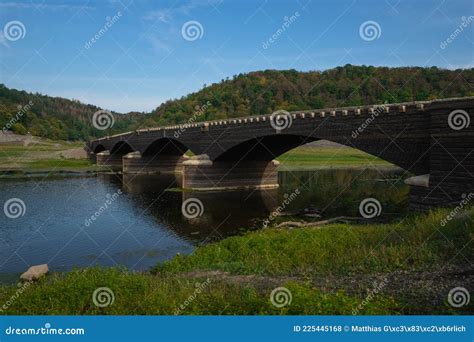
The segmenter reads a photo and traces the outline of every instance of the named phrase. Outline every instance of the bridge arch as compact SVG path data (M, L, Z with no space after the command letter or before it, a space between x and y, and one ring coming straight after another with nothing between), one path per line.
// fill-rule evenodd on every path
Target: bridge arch
M222 161L270 161L295 148L314 141L325 140L343 145L358 150L396 165L406 170L406 166L399 162L400 158L386 154L379 155L380 147L362 140L360 141L349 141L341 137L335 136L334 138L289 134L271 134L239 142L228 148L216 157L211 159L217 162Z
M142 154L144 157L149 156L163 155L174 156L182 156L189 148L179 141L175 139L167 138L161 138L154 141L145 148Z
M135 150L128 142L124 141L119 141L114 145L110 151L110 154L113 155L125 155L129 153L134 152Z
M145 173L147 174L156 173L166 174L171 173L180 173L183 169L183 161L188 157L184 155L188 148L184 144L176 140L168 138L159 138L146 145L137 150L141 153L136 154L134 153L123 158L123 173Z
M244 141L236 144L222 153L213 160L218 161L230 161L234 160L251 161L270 161L285 153L296 147L315 141L320 139L300 135L284 134L276 134L274 135L268 135Z
M98 153L105 151L106 149L102 144L98 144L93 151L93 153L97 154Z

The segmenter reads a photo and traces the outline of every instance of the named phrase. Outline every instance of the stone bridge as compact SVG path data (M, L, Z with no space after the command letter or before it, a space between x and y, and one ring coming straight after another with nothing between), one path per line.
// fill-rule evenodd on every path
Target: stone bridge
M474 125L469 123L474 111L474 97L466 97L440 100L340 108L334 108L289 112L279 111L272 114L203 122L190 121L181 125L143 129L106 137L87 143L86 149L97 163L125 173L181 173L183 187L198 190L215 190L245 188L273 188L278 186L277 169L278 163L274 159L293 148L316 140L325 139L364 151L396 165L410 172L413 176L405 181L411 186L411 206L418 208L458 205L474 190ZM195 155L191 158L184 155L188 149Z

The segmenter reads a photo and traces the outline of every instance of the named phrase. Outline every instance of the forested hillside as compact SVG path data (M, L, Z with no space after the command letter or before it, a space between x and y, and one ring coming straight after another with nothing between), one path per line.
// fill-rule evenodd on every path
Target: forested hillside
M84 104L77 101L14 90L0 85L0 124L3 128L18 113L18 105L24 106L31 100L34 104L15 123L11 129L20 134L28 132L34 135L56 139L86 139L138 128L186 122L193 114L198 121L270 113L278 109L297 110L328 107L400 102L462 96L474 96L474 69L454 70L447 70L436 68L405 67L397 68L347 65L324 71L299 72L295 70L278 71L274 70L260 71L236 75L231 79L223 80L219 83L205 86L201 90L178 99L167 101L148 114L134 113L122 114L114 113L115 123L112 129L101 131L93 128L91 119L94 112L101 109L93 105Z
M96 129L92 124L92 115L101 108L88 104L84 104L76 100L71 100L58 97L52 97L36 93L35 94L8 88L0 83L0 130L5 129L13 131L19 134L31 134L37 136L63 140L83 140L92 137L98 137L128 130L132 123L137 122L140 115L131 113L124 115L114 113L115 122L112 128L104 131Z
M474 69L458 70L453 71L436 68L405 67L397 68L346 65L325 71L301 72L294 70L281 71L269 70L236 75L230 80L226 80L179 99L166 102L154 110L152 118L158 123L175 123L184 121L194 109L210 101L211 105L201 119L212 119L271 113L277 109L295 110L314 109L328 107L375 104L386 102L390 103L474 95Z

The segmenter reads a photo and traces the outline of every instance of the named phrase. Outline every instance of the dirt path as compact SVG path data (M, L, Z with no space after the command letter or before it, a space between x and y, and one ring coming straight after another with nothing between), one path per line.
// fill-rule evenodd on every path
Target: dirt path
M71 148L73 149L68 149L61 151L57 152L60 157L68 159L83 159L87 158L87 154L85 150L82 148Z
M343 290L349 294L356 295L366 299L371 295L381 294L392 297L401 303L405 303L416 313L430 313L434 307L445 307L449 291L456 287L465 287L470 293L474 293L474 270L467 264L466 267L452 267L442 269L436 272L428 271L398 271L387 273L357 274L342 276L326 276L306 278L298 277L276 277L256 275L236 275L220 271L199 271L184 273L184 277L197 278L206 278L224 281L244 286L249 284L261 292L283 285L289 281L310 282L316 288L327 293ZM466 314L473 314L474 309L472 304L465 307Z

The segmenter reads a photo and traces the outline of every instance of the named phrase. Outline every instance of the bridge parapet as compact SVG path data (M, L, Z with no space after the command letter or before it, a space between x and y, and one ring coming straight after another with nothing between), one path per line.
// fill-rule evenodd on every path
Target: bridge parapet
M322 117L330 116L334 117L354 115L370 115L376 113L378 109L383 108L383 113L406 113L407 110L414 109L421 111L425 110L432 102L442 102L457 99L442 99L444 100L424 101L418 101L397 103L357 106L338 107L296 111L286 112L294 119L300 119ZM149 128L143 128L132 131L117 134L99 138L94 141L105 141L116 138L122 138L136 134L163 131L172 131L181 129L200 128L219 126L235 125L242 124L242 125L261 122L269 122L272 118L272 114L258 115L243 117L232 118L186 123Z

